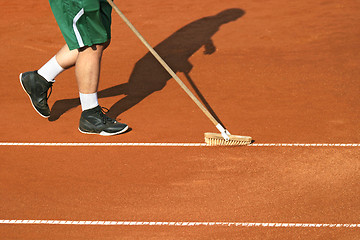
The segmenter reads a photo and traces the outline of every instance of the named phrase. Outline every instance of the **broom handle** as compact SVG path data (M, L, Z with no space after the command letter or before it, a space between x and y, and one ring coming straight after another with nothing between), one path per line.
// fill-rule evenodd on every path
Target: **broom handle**
M225 131L226 131L222 125L218 122L204 106L194 95L181 80L168 65L159 55L150 45L136 29L114 3L112 0L107 0L108 2L117 13L128 26L135 34L148 49L152 54L166 70L176 81L189 96L205 114L219 130L220 132Z

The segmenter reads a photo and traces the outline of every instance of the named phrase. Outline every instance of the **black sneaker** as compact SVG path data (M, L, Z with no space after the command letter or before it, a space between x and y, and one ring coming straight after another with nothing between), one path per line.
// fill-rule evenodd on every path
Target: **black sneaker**
M34 108L42 117L47 118L50 116L50 109L48 105L47 101L50 96L52 88L53 83L49 82L35 71L29 72L21 73L19 77L20 78L20 82L24 90L28 95ZM48 91L50 88L50 93L48 96Z
M79 126L79 131L86 134L98 134L104 136L109 136L113 135L120 134L128 130L128 126L126 124L120 123L106 116L101 106L96 107L88 110L83 111L81 115Z

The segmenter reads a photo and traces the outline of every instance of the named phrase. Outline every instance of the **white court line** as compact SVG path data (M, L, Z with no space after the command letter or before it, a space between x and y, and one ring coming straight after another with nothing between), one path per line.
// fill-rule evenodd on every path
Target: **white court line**
M326 223L268 223L246 222L189 222L175 221L169 222L147 221L80 221L58 220L0 220L0 224L40 225L80 225L103 226L164 226L185 227L208 226L214 226L237 227L256 227L279 228L360 228L360 224Z
M356 143L255 143L248 146L252 147L360 147L360 144Z
M15 142L0 142L0 146L55 146L76 147L93 146L106 147L111 146L134 147L177 147L210 147L205 143L60 143L62 142L56 143L44 143L38 142L40 143L32 142L27 143ZM247 147L360 147L360 143L253 143Z

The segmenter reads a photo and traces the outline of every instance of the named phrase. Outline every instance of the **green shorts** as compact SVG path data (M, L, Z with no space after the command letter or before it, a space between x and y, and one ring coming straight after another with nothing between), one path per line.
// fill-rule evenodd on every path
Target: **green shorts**
M111 37L111 16L112 8L106 0L49 0L52 11L68 46L72 50L81 48L85 46L90 46L107 42Z

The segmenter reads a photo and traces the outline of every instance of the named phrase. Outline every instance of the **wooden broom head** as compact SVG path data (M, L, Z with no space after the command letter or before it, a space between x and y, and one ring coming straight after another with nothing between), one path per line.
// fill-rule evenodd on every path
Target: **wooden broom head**
M205 143L209 146L246 146L251 144L252 140L252 138L248 136L230 135L228 135L230 139L229 140L225 140L223 136L221 134L217 133L205 133Z

